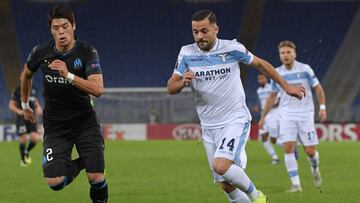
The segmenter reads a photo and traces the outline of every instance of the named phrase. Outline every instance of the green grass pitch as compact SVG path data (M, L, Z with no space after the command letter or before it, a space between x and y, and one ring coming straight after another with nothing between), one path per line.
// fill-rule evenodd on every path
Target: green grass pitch
M206 157L202 143L197 141L110 141L106 143L106 152L107 180L109 187L109 203L118 203L227 203L228 201L217 185L212 182ZM247 173L258 188L267 194L271 203L341 203L360 202L360 161L359 157L360 151L360 142L346 142L339 143L327 142L319 144L320 158L320 166L324 181L321 191L313 186L309 166L304 153L300 149L299 172L304 192L296 194L285 194L284 190L291 186L284 167L283 158L280 165L271 165L260 142L249 142L247 146L248 162ZM83 171L76 180L62 191L56 192L50 190L43 181L41 165L41 148L39 144L32 153L33 164L27 167L20 167L19 160L18 144L6 142L0 144L0 203L37 203L90 202L89 195L89 186Z

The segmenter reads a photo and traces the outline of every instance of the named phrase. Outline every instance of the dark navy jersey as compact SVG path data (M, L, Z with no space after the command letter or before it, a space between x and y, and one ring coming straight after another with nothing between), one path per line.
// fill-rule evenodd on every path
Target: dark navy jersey
M77 40L73 48L67 52L63 53L58 52L55 47L55 42L52 40L34 47L26 62L28 68L31 72L35 72L39 69L42 69L44 89L43 93L45 101L44 119L59 121L64 120L68 120L72 118L77 118L87 112L93 110L90 101L90 96L86 93L77 88L67 81L65 78L61 77L58 71L50 69L48 66L54 60L58 59L66 63L68 71L79 77L84 79L93 74L102 74L99 62L99 57L95 48L87 42Z
M16 106L20 109L22 109L21 104L21 93L20 86L17 86L13 91L11 95L11 99L15 101L16 102ZM34 88L32 88L30 92L29 99L29 104L32 109L34 109L34 105L36 98L36 89Z

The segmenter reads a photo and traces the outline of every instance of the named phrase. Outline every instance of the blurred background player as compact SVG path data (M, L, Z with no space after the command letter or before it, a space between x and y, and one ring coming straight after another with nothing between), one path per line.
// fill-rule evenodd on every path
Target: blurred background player
M9 109L16 114L16 125L17 135L19 136L19 140L20 144L19 145L21 157L20 166L26 166L32 162L30 155L30 152L35 146L40 137L37 131L37 122L32 123L28 121L24 120L24 113L21 106L21 93L20 86L17 86L11 95L11 99L9 101ZM36 96L36 91L33 87L30 92L29 100L29 104L31 108L35 110L35 115L38 116L42 115L42 108ZM27 140L27 133L31 136L28 144L26 148Z
M278 164L279 162L279 158L272 144L276 144L277 141L279 124L278 105L279 100L277 100L277 105L276 103L267 115L265 119L265 123L263 127L259 129L259 134L263 143L265 150L270 156L272 160L271 164ZM271 92L271 85L269 84L266 76L262 74L258 74L258 80L259 86L257 90L258 99L259 99L261 106L261 110L264 110L267 98L268 98ZM270 135L270 140L269 138Z
M175 94L181 92L185 86L190 85L193 93L197 111L203 131L202 136L209 163L214 180L219 182L230 202L236 203L243 202L266 202L266 197L262 192L258 191L253 183L248 176L245 171L247 160L245 149L246 142L249 136L251 121L251 116L249 111L245 102L245 94L240 77L240 73L239 62L245 63L255 67L268 75L280 84L285 89L287 93L301 99L304 89L300 87L290 85L284 80L280 76L268 62L257 57L250 52L240 43L235 40L226 40L218 39L217 36L219 29L217 23L215 14L209 10L201 10L194 13L192 17L192 31L195 43L187 45L182 47L179 54L174 72L168 82L167 87L169 94Z
M29 96L32 78L37 70L42 69L43 76L45 104L44 115L44 132L43 155L42 161L44 176L50 188L55 191L61 190L67 185L71 183L81 170L85 168L90 187L90 197L93 202L107 202L108 196L108 189L104 174L104 140L98 120L90 99L90 94L98 98L103 92L103 79L97 50L89 43L74 38L76 26L73 12L63 5L56 5L48 16L48 23L53 39L34 47L27 60L21 75L21 103L25 119L34 122L34 116L29 103ZM74 144L79 155L78 159L72 160L71 155Z
M264 125L265 119L275 102L278 93L281 101L279 106L280 118L280 135L281 139L284 144L285 158L285 163L292 185L286 192L301 192L302 189L298 172L298 166L294 152L296 147L297 141L303 146L308 157L315 186L320 188L322 180L319 168L319 154L316 148L318 144L318 137L315 129L314 116L314 106L312 94L312 88L315 92L319 103L319 117L321 122L324 122L327 118L325 102L325 94L322 87L310 66L306 64L296 61L296 47L294 43L290 41L281 41L278 47L280 58L283 65L277 68L277 71L288 83L305 87L306 93L306 97L301 100L297 100L290 97L285 94L284 90L279 87L279 85L272 81L272 92L269 97L259 123L260 127Z

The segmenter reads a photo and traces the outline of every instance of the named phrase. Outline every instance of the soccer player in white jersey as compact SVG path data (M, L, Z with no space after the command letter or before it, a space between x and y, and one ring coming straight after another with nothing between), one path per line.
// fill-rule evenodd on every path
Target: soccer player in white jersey
M261 138L265 151L269 154L272 159L272 164L278 164L279 162L279 158L271 143L276 144L277 139L278 135L279 122L279 118L277 105L274 105L274 106L270 111L266 117L265 119L265 123L263 127L264 128L259 128L259 134ZM266 76L262 74L259 74L257 79L258 79L259 86L257 90L258 99L259 99L261 107L261 110L264 110L265 105L268 98L271 92L271 85L269 84Z
M174 72L168 82L167 87L169 94L175 94L181 92L186 85L191 87L196 105L197 112L201 122L203 132L203 141L208 157L214 180L219 182L230 202L236 203L259 202L266 202L266 197L262 192L258 191L252 182L244 171L247 160L245 150L245 145L249 135L251 116L245 102L245 96L242 84L240 78L240 71L238 62L245 63L255 67L263 72L279 83L281 87L285 89L288 94L301 99L304 94L304 88L296 86L290 85L281 77L269 63L253 55L240 43L235 40L222 40L217 38L218 28L215 15L212 11L206 10L202 10L195 13L192 17L192 31L195 43L183 46L179 54Z
M280 116L280 137L284 144L285 158L285 163L288 174L291 180L292 186L285 192L301 192L302 188L300 182L298 171L298 165L294 153L297 141L302 144L307 155L310 164L315 186L320 188L322 180L319 168L319 154L315 147L318 145L318 139L314 124L314 106L312 94L312 88L315 92L320 105L319 110L319 117L321 122L325 121L327 116L326 114L325 95L322 87L310 66L306 64L296 61L296 47L294 43L290 41L282 41L278 47L279 49L280 59L283 65L277 68L277 71L288 83L305 87L306 97L301 100L294 99L286 95L283 89L279 85L272 81L272 88L274 92L270 94L262 116L259 125L262 126L266 115L271 108L278 93L281 101L279 106Z

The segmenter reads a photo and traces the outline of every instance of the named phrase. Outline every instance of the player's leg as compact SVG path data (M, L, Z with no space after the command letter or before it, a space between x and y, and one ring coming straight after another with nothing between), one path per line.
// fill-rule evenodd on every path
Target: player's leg
M285 192L300 192L302 191L298 170L298 164L295 155L294 151L295 152L297 137L298 132L297 131L297 121L285 120L282 119L280 122L280 136L284 146L284 160L287 171L292 184L291 188Z
M18 117L17 116L16 122L16 126L17 134L19 138L19 147L21 160L20 161L20 165L23 166L27 166L26 159L25 161L26 147L27 138L26 135L26 127L23 119Z
M272 164L278 164L279 162L279 158L276 152L273 147L276 143L278 135L279 135L279 128L278 130L279 125L276 120L275 117L276 116L271 116L270 118L265 125L268 132L269 137L269 141L268 141L270 146L272 147L273 151L272 160Z
M214 161L214 157L216 149L217 148L215 142L215 131L219 130L217 129L208 129L202 128L202 137L204 146L211 171L211 172L214 182L219 182L220 185L222 189L225 193L230 203L246 203L250 202L249 198L248 198L247 194L246 194L240 190L224 180L222 176L218 175L214 170L213 165Z
M222 128L220 133L216 135L217 147L214 157L214 161L213 166L215 172L223 177L229 183L247 194L250 199L254 202L266 202L266 197L259 191L258 191L253 183L247 175L244 170L246 166L247 158L245 151L245 146L249 135L250 129L250 123L239 123L235 122L223 128Z
M30 134L30 138L29 143L26 149L25 159L28 164L31 164L32 160L30 156L30 151L35 147L37 142L40 138L39 134L37 132L37 127L36 123L34 123L26 122L26 128L28 133Z
M314 185L317 187L320 187L322 183L322 178L320 173L319 164L320 163L319 158L319 153L316 148L318 144L318 139L317 134L315 130L314 122L312 121L302 121L300 127L301 125L300 132L300 137L302 144L303 142L304 149L307 155L307 158L309 162L311 167L310 167L314 181Z
M267 133L264 133L260 134L261 140L263 144L263 146L268 155L271 157L272 161L272 163L277 164L274 162L278 162L279 159L272 144L271 143L269 137L269 133L265 132Z
M101 202L107 202L108 196L108 186L104 174L105 167L104 156L104 140L100 130L100 125L95 125L82 131L79 135L76 140L76 147L80 157L84 160L84 164L90 186L90 197L94 203Z
M67 133L58 133L54 135L46 135L46 128L45 131L43 147L43 154L42 163L45 180L50 188L55 191L58 191L62 189L67 185L70 184L79 173L81 169L81 165L82 161L79 159L71 161L71 154L73 145L73 141L71 139L72 136L66 136Z

